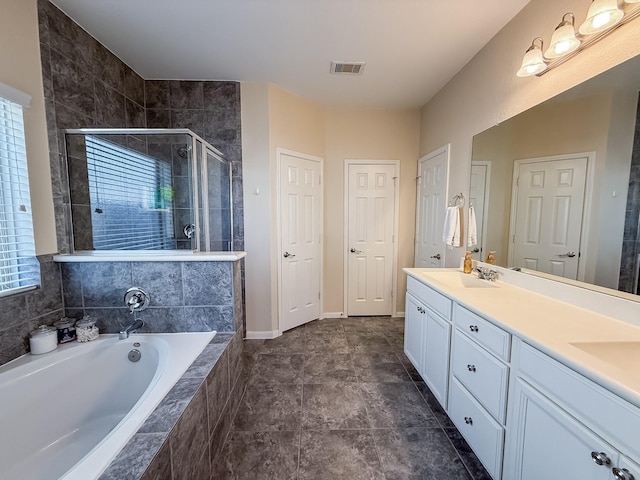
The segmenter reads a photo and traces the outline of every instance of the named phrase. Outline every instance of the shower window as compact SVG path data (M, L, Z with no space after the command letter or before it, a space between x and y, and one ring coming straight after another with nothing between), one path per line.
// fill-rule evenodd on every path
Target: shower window
M172 185L171 164L167 161L155 159L108 141L92 136L85 137L92 228L93 234L93 246L95 250L176 249L172 214L174 190Z

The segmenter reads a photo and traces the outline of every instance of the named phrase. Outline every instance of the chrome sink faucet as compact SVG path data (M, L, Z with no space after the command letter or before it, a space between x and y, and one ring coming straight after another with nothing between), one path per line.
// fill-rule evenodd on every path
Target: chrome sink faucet
M124 301L125 305L129 308L130 312L133 316L133 322L122 329L119 333L119 340L127 339L130 333L135 331L145 325L144 322L136 317L137 312L141 311L147 308L150 302L150 297L144 290L139 287L131 287L125 292Z
M487 268L475 267L472 271L476 272L478 276L479 279L487 280L492 282L496 281L498 276L498 272Z

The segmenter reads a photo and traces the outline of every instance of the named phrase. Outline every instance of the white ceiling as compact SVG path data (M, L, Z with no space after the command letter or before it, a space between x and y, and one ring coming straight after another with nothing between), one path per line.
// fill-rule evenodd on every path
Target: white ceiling
M529 0L142 0L54 0L55 4L146 79L231 80L274 83L291 92L326 105L381 107L420 107L439 91ZM331 60L367 62L364 74L359 76L331 75L329 69Z

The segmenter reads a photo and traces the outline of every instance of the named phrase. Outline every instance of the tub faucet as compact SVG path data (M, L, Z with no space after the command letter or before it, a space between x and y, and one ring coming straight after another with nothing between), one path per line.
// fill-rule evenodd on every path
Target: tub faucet
M120 340L124 340L128 338L130 333L144 326L144 322L142 320L138 319L134 319L132 323L125 327L119 333L119 338Z

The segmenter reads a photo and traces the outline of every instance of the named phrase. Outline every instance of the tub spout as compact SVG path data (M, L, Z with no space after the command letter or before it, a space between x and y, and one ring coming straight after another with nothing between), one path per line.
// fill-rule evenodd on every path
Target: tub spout
M135 331L140 328L145 324L142 320L136 319L134 321L119 332L119 339L122 340L127 339L132 331Z

